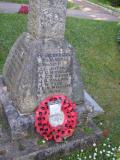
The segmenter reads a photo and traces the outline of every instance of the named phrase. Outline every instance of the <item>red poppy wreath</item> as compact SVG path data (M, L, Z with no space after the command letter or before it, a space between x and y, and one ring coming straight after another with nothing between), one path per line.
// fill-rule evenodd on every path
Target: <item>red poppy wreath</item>
M76 106L69 98L63 95L53 95L55 96L51 96L45 99L44 101L40 102L39 106L36 108L35 113L35 124L36 132L40 134L45 140L53 140L56 142L60 142L64 140L66 138L72 136L76 126L77 120L77 113L75 112Z

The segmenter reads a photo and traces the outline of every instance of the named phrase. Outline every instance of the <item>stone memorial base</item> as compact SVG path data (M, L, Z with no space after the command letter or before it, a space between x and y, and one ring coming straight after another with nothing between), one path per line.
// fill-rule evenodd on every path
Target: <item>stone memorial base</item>
M0 77L0 111L3 112L8 124L11 138L13 140L17 140L22 138L28 136L28 134L32 131L34 131L34 113L25 115L21 114L12 103L12 101L9 97L9 92L8 94L7 88L3 83L3 79L1 75ZM104 112L102 108L92 99L86 91L84 91L84 104L82 104L79 106L77 106L77 110L79 117L79 121L82 122L84 118L85 115L85 117L87 116L90 121L94 116L95 116ZM86 115L87 114L89 115Z
M35 138L30 138L21 139L20 141L10 142L9 137L5 137L6 133L4 131L2 135L1 134L0 143L0 160L41 160L54 159L56 160L60 158L60 157L70 153L76 149L84 149L88 147L93 145L93 143L94 143L101 140L102 138L102 133L91 121L90 123L89 121L88 126L91 130L91 132L89 133L83 131L81 127L77 127L75 132L73 136L64 142L58 144L51 141L52 142L46 142L43 144L39 144L38 146L38 140Z

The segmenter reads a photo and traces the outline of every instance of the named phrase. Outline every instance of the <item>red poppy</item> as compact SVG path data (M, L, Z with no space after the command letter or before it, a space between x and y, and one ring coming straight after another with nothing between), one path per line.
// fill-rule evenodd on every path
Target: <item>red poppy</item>
M19 10L18 13L24 14L28 14L29 10L29 9L28 5L22 5Z

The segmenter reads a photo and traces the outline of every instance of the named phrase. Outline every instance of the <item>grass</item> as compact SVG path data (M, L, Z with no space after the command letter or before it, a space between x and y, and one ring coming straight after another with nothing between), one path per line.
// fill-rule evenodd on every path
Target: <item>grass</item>
M0 73L2 70L2 68L9 50L18 36L20 35L20 33L26 30L26 17L22 15L7 15L1 14L0 17L0 23L1 21L0 30Z
M92 2L107 8L112 10L115 11L120 12L120 7L113 7L111 4L110 0L89 0Z
M118 24L115 22L108 22L88 20L73 18L68 17L67 20L65 37L76 49L77 54L77 58L81 66L81 70L84 82L86 89L96 100L105 110L105 114L96 118L95 117L95 121L98 125L100 121L104 124L102 129L107 128L110 130L110 136L112 143L116 145L120 145L120 87L120 55L118 50L117 41L116 39L119 28ZM16 39L22 32L26 31L27 17L24 15L13 14L11 15L4 14L0 14L0 23L1 21L0 30L0 72L2 71L3 65L10 49Z
M23 4L27 4L29 0L0 0L2 2L10 2Z
M119 132L120 134L120 103L119 99L120 95L120 70L119 63L120 57L116 40L117 35L119 28L120 27L116 24L118 23L110 22L106 22L86 20L81 20L68 18L67 28L66 32L66 36L69 42L76 48L77 52L77 56L79 61L81 65L81 69L84 82L85 85L87 90L105 110L105 114L102 116L98 118L96 118L96 121L103 121L106 128L109 128L110 130L112 140L116 143L120 143Z
M99 4L107 5L111 5L109 0L90 0L93 2Z
M67 6L68 9L80 9L80 6L79 5L68 1Z

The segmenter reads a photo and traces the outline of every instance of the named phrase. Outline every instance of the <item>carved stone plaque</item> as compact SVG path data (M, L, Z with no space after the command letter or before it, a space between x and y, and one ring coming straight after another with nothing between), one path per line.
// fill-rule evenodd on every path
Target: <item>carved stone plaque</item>
M47 95L59 93L62 93L66 95L71 94L72 90L72 72L71 68L72 62L72 58L71 54L63 53L62 54L58 53L54 53L52 54L39 54L37 61L38 63L38 80L37 97L38 95L39 99L43 99L44 96L44 94L46 98L46 94Z

